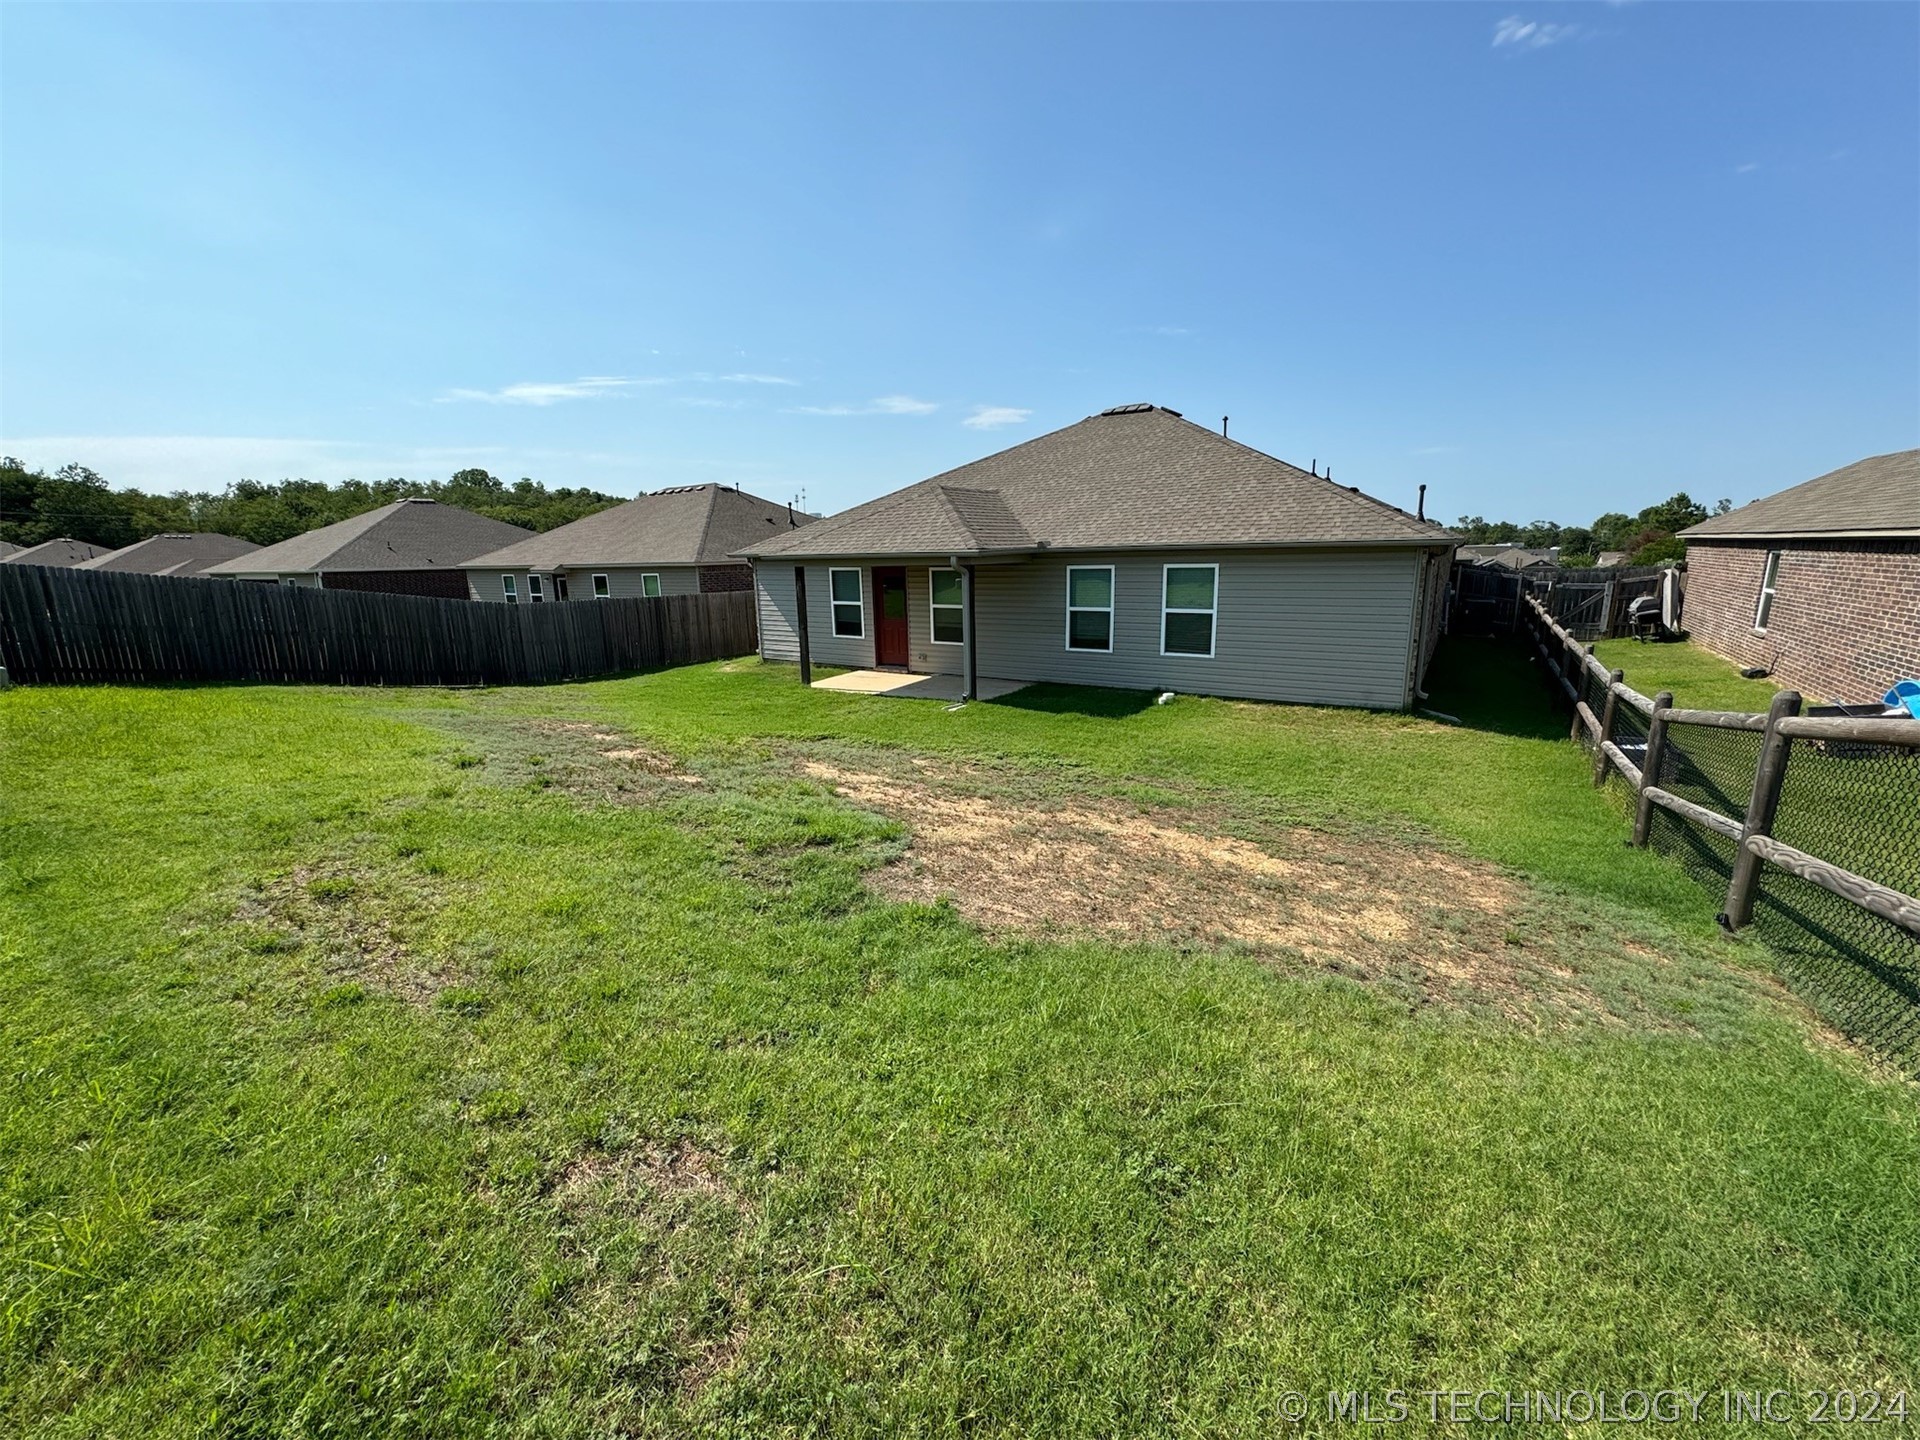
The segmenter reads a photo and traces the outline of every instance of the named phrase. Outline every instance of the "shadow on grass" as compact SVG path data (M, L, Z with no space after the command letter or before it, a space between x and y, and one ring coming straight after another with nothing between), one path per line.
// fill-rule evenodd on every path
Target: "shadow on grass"
M1538 663L1531 663L1520 643L1501 639L1443 636L1425 682L1429 697L1420 707L1450 715L1469 728L1526 738L1565 739L1569 725L1565 717L1551 705L1545 677Z
M1154 704L1155 692L1037 682L989 703L997 706L1045 713L1072 714L1101 718L1123 718L1143 712Z

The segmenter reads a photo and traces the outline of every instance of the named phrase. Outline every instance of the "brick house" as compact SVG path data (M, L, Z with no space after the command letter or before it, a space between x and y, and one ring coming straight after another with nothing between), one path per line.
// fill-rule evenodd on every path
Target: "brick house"
M1900 678L1920 678L1920 449L1865 459L1686 529L1688 578L1684 620L1693 640L1740 665L1765 667L1776 682L1816 698L1839 702L1873 702Z

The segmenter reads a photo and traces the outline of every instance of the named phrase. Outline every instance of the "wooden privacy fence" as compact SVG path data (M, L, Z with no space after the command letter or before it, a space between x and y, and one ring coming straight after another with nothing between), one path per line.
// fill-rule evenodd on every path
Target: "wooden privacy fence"
M1790 977L1805 981L1844 1028L1920 1076L1920 859L1920 719L1801 715L1802 696L1781 691L1765 714L1675 708L1671 691L1646 698L1528 597L1522 623L1557 690L1572 709L1571 733L1592 751L1594 785L1620 774L1634 793L1632 843L1673 852L1702 881L1723 889L1718 919L1730 932L1755 923L1790 956Z
M485 685L556 682L752 654L758 646L753 592L512 605L219 580L0 565L0 664L12 682L61 684L225 681L381 685Z
M1459 633L1504 635L1516 630L1525 599L1530 597L1541 605L1553 621L1582 640L1606 638L1627 632L1629 606L1635 598L1659 594L1666 566L1571 568L1548 567L1523 573L1492 565L1461 562L1454 565L1451 628Z

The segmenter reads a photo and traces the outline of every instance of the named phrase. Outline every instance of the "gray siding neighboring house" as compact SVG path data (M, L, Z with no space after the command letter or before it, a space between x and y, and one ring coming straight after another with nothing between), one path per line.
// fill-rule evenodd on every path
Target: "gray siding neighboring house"
M704 484L659 490L470 560L465 567L472 596L485 602L514 603L683 595L751 588L751 568L735 554L745 546L795 529L809 520L787 507L724 485Z
M0 563L11 564L37 565L58 568L74 567L106 552L104 547L61 537L0 556Z
M1214 434L1162 408L1129 406L1099 416L752 548L763 656L771 661L800 658L796 570L805 571L807 649L813 662L861 669L883 664L923 673L978 676L1200 693L1289 702L1396 708L1413 704L1438 637L1453 541L1445 529ZM894 620L883 652L878 571L904 580L904 627ZM1085 605L1077 622L1069 616L1069 572L1082 572L1075 589ZM1167 600L1211 601L1168 616ZM936 627L936 579L948 604Z
M470 595L462 564L475 555L532 535L526 529L427 499L406 499L207 567L202 574L299 586L395 593L464 600Z

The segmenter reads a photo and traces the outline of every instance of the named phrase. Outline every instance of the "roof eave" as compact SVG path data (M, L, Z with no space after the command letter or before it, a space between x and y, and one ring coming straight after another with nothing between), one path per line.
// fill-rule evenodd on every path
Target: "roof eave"
M1759 531L1706 531L1690 528L1677 533L1679 538L1689 541L1757 541L1787 539L1844 539L1877 538L1895 539L1920 538L1920 528L1838 529Z
M763 553L748 550L734 553L751 561L802 560L898 559L903 560L939 556L962 556L970 558L1174 551L1371 549L1388 548L1451 548L1460 542L1451 535L1341 539L1253 540L1235 541L1154 541L1077 545L1054 545L959 550L948 547L919 547L908 549L861 549L831 552L791 550Z

